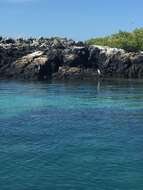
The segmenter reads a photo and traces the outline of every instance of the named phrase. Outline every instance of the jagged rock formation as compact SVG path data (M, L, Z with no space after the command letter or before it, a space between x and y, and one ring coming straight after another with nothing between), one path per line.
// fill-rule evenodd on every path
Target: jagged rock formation
M76 42L72 40L68 40L64 38L54 38L46 39L48 38L30 39L26 40L22 39L6 39L0 38L0 78L16 78L30 80L47 80L52 78L63 79L91 78L104 77L111 77L134 78L143 78L143 53L130 53L120 49L106 47L94 46L88 46L82 42Z

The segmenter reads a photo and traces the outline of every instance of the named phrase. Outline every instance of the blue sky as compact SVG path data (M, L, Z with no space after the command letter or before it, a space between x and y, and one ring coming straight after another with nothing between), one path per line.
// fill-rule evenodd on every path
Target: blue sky
M93 37L108 35L115 32L119 30L125 30L130 31L137 27L143 27L143 0L83 0L0 0L0 35L15 37L28 37L33 36L37 37L42 36L58 36L72 38L76 40L84 40Z

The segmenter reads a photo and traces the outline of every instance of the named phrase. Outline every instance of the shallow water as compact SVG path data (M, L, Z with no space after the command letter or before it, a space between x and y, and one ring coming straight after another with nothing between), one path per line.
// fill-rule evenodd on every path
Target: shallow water
M60 83L28 82L0 81L0 190L96 190L143 190L143 82L139 81L126 81L74 82Z

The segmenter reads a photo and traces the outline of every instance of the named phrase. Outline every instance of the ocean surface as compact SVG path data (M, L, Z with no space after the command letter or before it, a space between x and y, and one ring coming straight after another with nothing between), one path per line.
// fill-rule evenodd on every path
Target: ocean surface
M86 81L70 82L28 82L0 81L0 190L143 190L143 81L108 80L95 82Z

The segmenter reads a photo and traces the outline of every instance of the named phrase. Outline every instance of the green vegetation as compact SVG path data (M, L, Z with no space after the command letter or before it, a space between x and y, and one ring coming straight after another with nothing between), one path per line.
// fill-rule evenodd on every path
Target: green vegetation
M132 32L128 32L120 31L117 33L110 36L100 38L96 38L88 40L85 42L89 45L97 45L113 47L117 48L121 48L127 51L143 51L143 28L137 28Z

